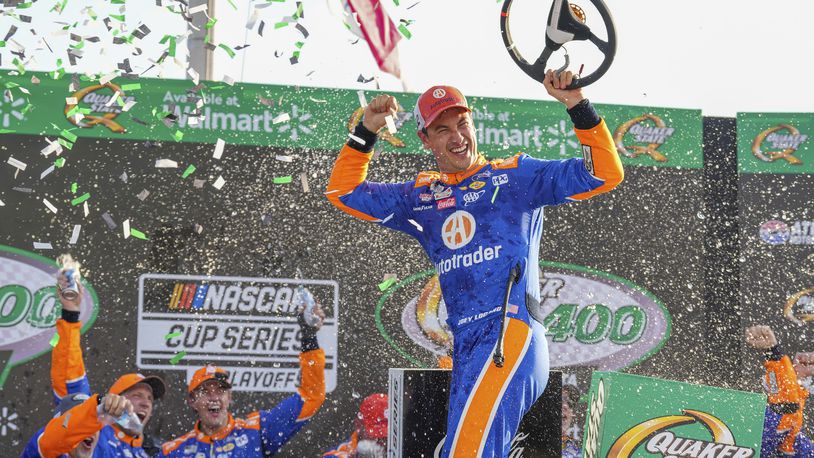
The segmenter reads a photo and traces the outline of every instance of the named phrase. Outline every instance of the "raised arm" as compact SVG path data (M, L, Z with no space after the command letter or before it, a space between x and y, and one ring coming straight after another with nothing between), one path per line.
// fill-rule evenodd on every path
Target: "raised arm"
M82 324L79 320L80 306L84 292L83 286L78 281L79 294L76 299L70 300L62 296L59 292L68 284L61 272L58 278L58 298L62 306L62 318L56 321L56 328L58 340L51 353L51 381L54 398L57 404L65 395L79 393L90 394L89 382L86 374L80 342L80 333Z

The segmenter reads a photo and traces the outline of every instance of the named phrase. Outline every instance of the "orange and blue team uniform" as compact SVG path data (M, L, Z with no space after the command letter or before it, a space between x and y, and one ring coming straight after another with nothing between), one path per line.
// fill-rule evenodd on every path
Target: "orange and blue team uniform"
M350 458L354 456L358 445L358 432L354 431L348 440L325 452L322 456L322 458L329 457L346 458Z
M93 456L101 458L125 457L130 458L148 458L148 454L142 449L142 438L129 436L116 425L104 425L97 421L96 409L98 402L95 394L88 400L64 414L52 420L29 440L20 458L41 458L68 457L67 453L83 440L99 431L98 443ZM63 312L63 319L56 320L56 328L59 339L52 351L51 377L54 400L58 403L65 396L80 393L90 395L90 387L84 364L80 343L81 322L78 321L78 312L73 315ZM73 316L73 319L65 320L65 316Z
M814 445L810 439L801 433L804 419L803 413L809 393L799 382L790 357L781 353L776 345L766 354L764 382L764 386L768 395L768 404L765 414L761 458L768 458L779 456L799 458L807 458L814 457Z
M325 355L324 350L317 348L300 353L301 385L298 392L285 399L271 410L264 410L251 413L244 419L236 419L230 415L227 426L216 434L209 436L201 431L197 423L192 431L174 440L163 444L159 456L170 458L216 457L225 456L232 458L249 458L273 456L292 437L297 433L320 408L325 398Z
M564 160L540 160L521 153L505 160L487 161L481 156L472 167L461 173L421 172L413 181L389 184L365 181L375 136L359 124L353 138L340 150L325 195L335 206L355 217L403 232L417 239L436 268L448 313L447 322L454 336L453 366L446 438L442 453L443 457L506 456L523 415L542 393L547 383L549 365L544 326L530 316L527 305L534 306L540 301L538 255L543 226L543 207L582 200L612 189L623 180L623 170L609 130L588 101L584 100L569 111L583 149L583 157ZM499 368L491 362L501 324L503 297L510 272L516 266L520 266L520 278L510 293L505 335L504 366Z

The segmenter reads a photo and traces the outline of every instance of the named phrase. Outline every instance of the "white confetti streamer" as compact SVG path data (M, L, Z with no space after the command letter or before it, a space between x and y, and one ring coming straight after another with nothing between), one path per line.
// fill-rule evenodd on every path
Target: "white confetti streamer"
M100 78L99 83L103 85L107 84L115 78L117 77L117 74L114 70L114 72L107 74Z
M293 157L288 155L277 155L276 157L275 155L275 159L282 162L293 162Z
M364 90L358 90L357 93L359 99L360 105L363 108L367 106L367 103Z
M9 157L7 161L7 163L20 170L25 171L27 164L13 158L14 157Z
M122 224L124 236L125 240L126 239L130 237L130 223L129 219L126 219Z
M126 112L130 110L137 102L134 100L130 100L125 103L126 104L122 107L122 111Z
M51 202L44 198L43 197L43 202L46 207L52 212L56 214L57 212L57 208L50 203Z
M62 148L60 144L56 141L51 142L49 138L45 138L49 145L42 149L40 153L47 157L47 156L56 151L58 156L62 152Z
M291 119L288 113L283 113L272 119L273 123L273 124L277 124L285 122L287 122Z
M303 188L303 192L308 193L310 192L310 188L306 172L301 172L300 177L301 183Z
M177 162L169 159L157 159L155 163L155 167L158 168L177 168L178 166Z
M233 78L227 75L224 75L223 82L231 86L233 86L235 81Z
M193 84L197 86L199 84L200 78L199 73L194 69L190 67L189 69L188 67L187 73L191 78L193 82Z
M393 118L391 115L385 116L385 120L388 130L391 134L395 134L397 133L397 129Z
M53 249L51 243L47 242L33 242L34 249L49 250Z
M195 14L199 12L203 12L207 11L207 4L203 4L196 6L189 9L188 12L190 15Z
M77 243L80 233L81 229L81 225L77 224L78 225L74 225L71 237L69 241L69 244L73 245Z
M55 170L55 165L52 165L42 172L40 178L41 180Z
M218 138L216 142L215 149L213 154L213 158L216 159L221 159L225 146L225 141L219 138Z
M89 205L87 201L85 201L83 205L84 217L87 217L89 214Z
M226 181L224 180L222 176L218 176L218 177L214 183L212 184L213 186L214 187L219 190L222 188Z
M77 105L78 103L78 101L76 97L67 97L66 100L66 104L71 105Z
M118 98L120 96L120 92L119 91L115 91L113 95L105 104L106 107L110 107Z

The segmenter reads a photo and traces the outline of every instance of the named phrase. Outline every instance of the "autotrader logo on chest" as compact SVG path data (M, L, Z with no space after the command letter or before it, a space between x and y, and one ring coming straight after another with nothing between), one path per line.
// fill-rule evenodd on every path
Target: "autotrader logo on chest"
M447 248L454 250L464 247L473 239L476 229L476 223L474 217L469 213L465 211L456 211L447 217L442 226L442 239Z

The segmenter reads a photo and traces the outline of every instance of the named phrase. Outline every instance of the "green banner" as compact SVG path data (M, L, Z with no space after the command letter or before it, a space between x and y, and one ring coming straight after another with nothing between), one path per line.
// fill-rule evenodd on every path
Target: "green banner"
M361 115L361 99L371 100L377 92L335 89L209 82L196 86L189 80L131 79L119 78L109 81L32 72L22 75L0 72L6 90L2 105L2 132L58 136L62 147L69 147L79 137L216 143L218 139L233 144L324 149L337 149L347 138L348 126L356 123ZM579 144L565 109L557 102L477 97L470 97L480 150L493 157L502 157L522 151L536 157L553 159L578 156ZM649 166L701 168L703 164L701 144L702 122L701 111L609 105L601 105L597 108L606 121L626 164ZM406 111L399 113L396 126L405 125L394 135L383 133L385 151L424 153L411 120L417 94L395 94Z
M583 458L610 457L618 458L679 456L686 457L735 457L748 458L760 455L763 420L766 397L761 394L724 389L619 373L597 371L593 373L583 440Z
M799 113L738 113L737 121L738 154L739 172L744 173L814 173L814 141L810 138L814 133L814 113L803 114Z

